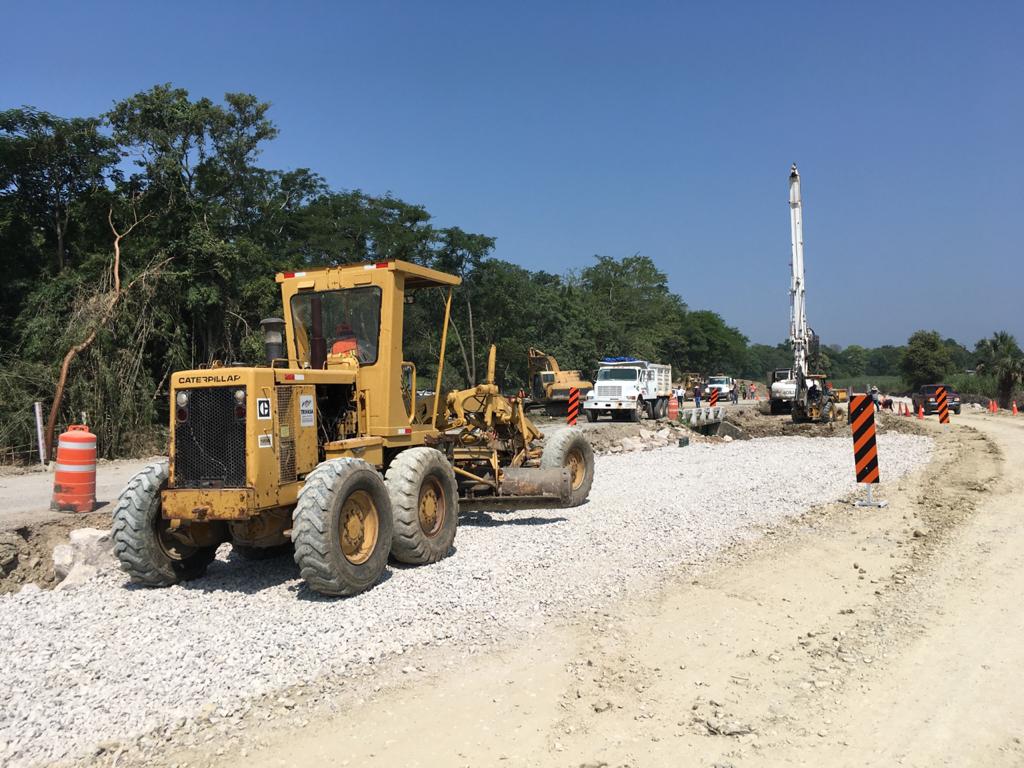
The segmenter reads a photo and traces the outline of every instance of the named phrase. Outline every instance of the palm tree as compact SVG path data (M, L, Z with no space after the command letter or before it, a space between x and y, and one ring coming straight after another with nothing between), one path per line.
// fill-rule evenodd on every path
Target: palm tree
M1024 382L1024 356L1013 335L1001 330L989 338L979 341L975 350L978 360L977 369L981 372L990 374L995 378L997 386L997 399L1001 407L1008 408L1013 394L1014 386Z

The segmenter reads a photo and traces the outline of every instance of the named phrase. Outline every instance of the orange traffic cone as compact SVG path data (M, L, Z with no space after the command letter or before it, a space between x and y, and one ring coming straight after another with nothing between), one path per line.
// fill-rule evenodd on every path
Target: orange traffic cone
M1012 415L1017 417L1018 413L1018 409L1016 401L1012 401Z
M923 405L920 405L919 408L917 415L917 418L923 420L925 417L924 412Z
M903 416L908 417L912 416L910 406L906 404L903 404Z

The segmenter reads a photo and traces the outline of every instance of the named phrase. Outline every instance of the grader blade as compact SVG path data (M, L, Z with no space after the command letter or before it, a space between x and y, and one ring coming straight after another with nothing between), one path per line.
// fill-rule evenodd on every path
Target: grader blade
M525 468L508 468L503 471L500 489L501 497L539 497L562 503L568 502L571 494L571 471L565 467L557 469Z

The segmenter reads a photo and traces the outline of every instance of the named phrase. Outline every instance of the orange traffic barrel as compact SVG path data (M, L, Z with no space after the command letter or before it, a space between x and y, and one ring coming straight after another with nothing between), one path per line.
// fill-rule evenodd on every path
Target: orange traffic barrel
M96 436L84 425L71 425L59 438L55 468L54 485L51 509L57 511L90 512L95 508L96 492Z

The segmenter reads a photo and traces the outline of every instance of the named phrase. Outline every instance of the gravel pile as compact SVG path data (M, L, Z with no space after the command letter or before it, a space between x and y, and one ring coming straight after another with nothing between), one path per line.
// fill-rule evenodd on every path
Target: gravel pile
M120 571L107 571L86 585L66 592L40 592L0 597L0 764L20 766L93 753L95 745L193 721L201 710L228 717L247 707L246 700L306 681L349 675L387 656L424 646L512 643L547 620L590 609L627 590L655 589L661 581L659 571L706 558L722 547L752 534L751 527L773 523L854 492L851 446L848 437L831 439L781 438L600 456L590 502L576 509L463 514L456 540L457 553L433 567L389 569L387 579L369 592L344 600L325 599L305 590L290 559L250 563L236 559L225 544L206 577L187 586L153 590L130 587ZM928 461L932 447L929 438L885 434L878 439L883 480L890 481Z

